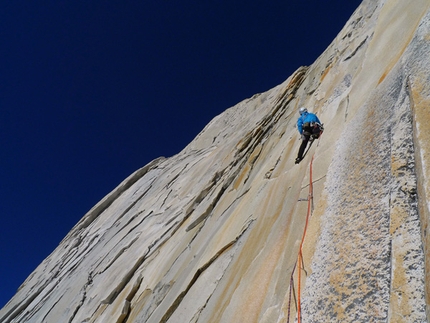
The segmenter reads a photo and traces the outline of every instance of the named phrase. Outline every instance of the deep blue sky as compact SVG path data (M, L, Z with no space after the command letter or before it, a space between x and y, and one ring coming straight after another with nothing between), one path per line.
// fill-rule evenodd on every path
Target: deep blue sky
M26 1L1 1L0 8L0 181L0 308L13 296L21 283L56 247L62 239L86 212L132 172L159 156L169 157L179 152L196 136L211 119L236 103L280 84L301 65L310 65L328 46L362 0L282 0L222 0L216 1L116 0L76 0Z

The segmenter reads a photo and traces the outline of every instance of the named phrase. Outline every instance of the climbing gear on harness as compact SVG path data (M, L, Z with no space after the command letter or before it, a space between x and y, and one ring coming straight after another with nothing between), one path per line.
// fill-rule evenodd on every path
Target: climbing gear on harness
M303 124L303 134L310 136L311 136L315 139L318 139L320 135L323 131L324 130L323 125L322 125L317 122L308 122Z
M310 133L311 137L310 140L317 139L320 137L324 130L323 125L316 122L315 122L311 124L311 130L312 132Z
M306 122L303 126L303 131L301 135L302 143L300 147L299 152L296 159L295 160L295 164L299 164L301 160L305 157L307 153L310 149L312 145L315 140L320 138L324 130L323 124L321 124L317 122Z

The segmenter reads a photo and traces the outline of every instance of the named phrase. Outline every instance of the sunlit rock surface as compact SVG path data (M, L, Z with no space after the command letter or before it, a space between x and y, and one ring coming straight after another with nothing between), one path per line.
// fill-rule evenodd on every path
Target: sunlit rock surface
M298 321L297 307L301 308L301 322L428 322L430 298L430 211L430 0L365 0L326 51L310 67L301 67L281 85L240 103L213 119L183 151L173 157L156 159L130 176L83 217L56 249L25 281L12 299L0 312L0 322L280 322ZM300 143L295 125L301 105L316 113L325 125L324 135L313 145L300 165L293 164ZM313 185L313 200L308 201L311 172ZM304 237L308 204L312 212ZM303 261L297 261L303 235Z

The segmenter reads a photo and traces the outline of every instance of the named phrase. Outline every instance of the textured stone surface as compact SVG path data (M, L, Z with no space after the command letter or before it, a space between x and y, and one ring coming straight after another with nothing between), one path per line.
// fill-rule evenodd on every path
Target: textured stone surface
M7 305L0 312L0 322L282 322L297 320L298 285L296 261L305 226L311 158L313 187L312 213L304 241L300 288L301 322L428 322L430 315L430 228L430 133L427 124L430 118L430 1L380 0L364 0L327 50L310 67L301 67L281 85L237 104L212 120L184 150L175 156L155 160L130 176L83 217L47 259L30 275ZM299 144L299 137L295 128L298 107L303 105L317 113L325 126L324 135L311 148L304 160L297 166L294 162ZM291 301L289 297L291 276L294 280Z

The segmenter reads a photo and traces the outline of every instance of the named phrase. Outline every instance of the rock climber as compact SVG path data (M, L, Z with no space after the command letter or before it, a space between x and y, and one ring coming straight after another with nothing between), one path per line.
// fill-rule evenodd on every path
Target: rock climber
M302 142L299 149L297 157L294 163L298 164L303 158L303 155L309 141L313 141L314 139L318 139L321 134L323 130L323 126L318 118L315 114L308 112L307 108L301 107L299 110L300 117L298 118L297 125L298 130L301 136Z

